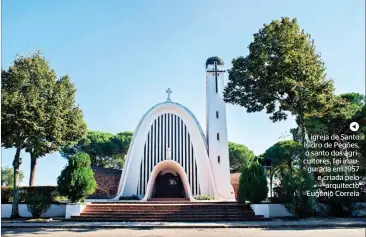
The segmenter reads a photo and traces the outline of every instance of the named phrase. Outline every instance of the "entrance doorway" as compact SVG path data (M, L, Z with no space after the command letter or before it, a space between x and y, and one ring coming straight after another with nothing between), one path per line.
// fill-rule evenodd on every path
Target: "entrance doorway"
M184 198L186 197L184 187L182 180L179 175L178 173L174 174L169 172L165 173L161 171L157 177L156 176L152 197L155 198Z

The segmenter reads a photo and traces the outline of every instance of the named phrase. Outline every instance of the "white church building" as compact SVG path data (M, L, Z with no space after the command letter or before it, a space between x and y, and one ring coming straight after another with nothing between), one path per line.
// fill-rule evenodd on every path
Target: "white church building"
M181 104L171 101L170 96L171 90L167 89L168 97L166 101L155 105L144 114L136 129L126 156L125 162L117 193L116 200L122 196L138 196L143 202L155 198L183 198L194 201L196 196L213 196L215 200L230 201L235 200L234 191L230 181L229 159L226 116L226 107L223 97L225 71L223 61L218 57L209 57L206 62L206 133L204 133L199 123L192 112Z

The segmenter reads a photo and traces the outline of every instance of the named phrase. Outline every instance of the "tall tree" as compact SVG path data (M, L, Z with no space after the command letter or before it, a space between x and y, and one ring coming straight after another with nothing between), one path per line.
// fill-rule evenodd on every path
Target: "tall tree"
M35 177L37 162L38 158L45 156L47 154L58 151L62 146L76 142L82 138L87 133L86 125L83 119L83 115L81 109L75 105L75 97L76 89L67 75L57 80L53 78L53 84L52 93L48 96L46 95L44 90L40 90L38 101L44 100L44 114L43 119L38 122L43 124L44 129L41 133L35 134L31 137L25 151L30 152L31 161L29 185L34 187L35 181Z
M14 182L14 175L13 168L7 167L1 167L1 186L12 186ZM24 178L24 175L22 171L19 171L19 183L21 183Z
M60 91L58 87L64 87L68 79L64 77L58 81L54 70L50 69L47 61L41 55L39 51L35 53L27 56L18 56L10 67L6 70L2 70L1 93L2 104L1 109L2 128L1 132L2 140L2 146L6 148L15 148L16 151L13 163L14 173L14 198L11 218L19 217L18 209L19 195L18 187L19 181L19 173L22 160L20 156L21 150L25 149L30 152L33 159L32 165L34 178L34 168L36 164L35 159L42 155L52 151L61 144L60 140L70 136L61 134L74 134L74 131L64 131L72 129L77 130L77 126L73 126L74 122L68 123L65 121L70 121L75 118L82 118L81 110L76 107L72 108L73 113L66 112L63 98L65 98L69 95L67 91ZM80 128L85 127L85 123L81 122Z
M96 131L89 131L86 137L80 140L77 144L70 146L64 146L61 150L61 155L66 158L68 158L80 152L85 152L90 156L91 160L91 165L96 166L107 168L111 168L122 169L124 164L124 157L128 150L133 134L132 132L122 132L115 135L111 133L102 132Z
M285 174L289 172L292 173L293 167L298 164L298 163L302 148L300 143L292 140L284 140L276 143L265 151L263 157L271 160L271 169L269 169L270 187L270 193L272 194L273 180L274 176L280 179L283 179Z
M229 153L230 167L230 171L234 173L237 172L241 172L244 166L245 166L253 162L255 155L253 151L249 150L246 146L232 142L229 142Z
M359 157L351 157L359 159L360 167L356 175L363 177L366 173L366 150L361 148L363 148L364 140L355 140L351 141L348 137L346 141L344 136L340 136L341 134L348 135L357 135L361 136L365 139L366 132L365 128L366 122L365 115L366 109L365 96L358 93L344 93L335 97L331 107L321 116L315 115L307 118L304 122L309 133L316 135L323 135L325 134L329 136L338 135L337 143L344 144L344 148L340 147L333 147L328 149L330 153L334 150L342 151L342 159L349 159L348 151L356 150L360 153ZM349 127L351 122L358 122L361 128L357 131L351 131ZM345 146L347 142L357 142L360 147L352 149ZM329 156L330 163L332 161L334 156ZM324 148L319 149L324 151Z
M233 66L229 73L229 81L224 93L224 100L229 103L237 104L246 108L248 112L258 112L264 110L269 114L271 114L270 119L275 122L287 119L289 113L297 117L298 125L301 131L301 142L305 145L305 131L304 120L307 116L315 114L320 114L324 111L331 100L333 95L333 84L331 80L326 79L325 67L319 55L315 51L315 45L309 34L300 29L296 19L290 19L286 17L279 20L274 20L269 25L265 24L259 32L254 34L254 40L249 46L249 55L233 59L232 64ZM304 149L303 158L305 153Z

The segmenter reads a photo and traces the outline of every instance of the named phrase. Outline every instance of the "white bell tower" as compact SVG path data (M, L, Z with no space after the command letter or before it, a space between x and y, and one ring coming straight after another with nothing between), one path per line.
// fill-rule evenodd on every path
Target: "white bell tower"
M224 64L221 58L217 57L209 57L206 62L206 135L209 149L208 150L210 162L214 177L216 189L219 196L215 198L225 200L235 200L235 195L230 179L230 170L227 131L226 112L226 105L223 99L223 93L225 86L224 80L226 71L224 68Z

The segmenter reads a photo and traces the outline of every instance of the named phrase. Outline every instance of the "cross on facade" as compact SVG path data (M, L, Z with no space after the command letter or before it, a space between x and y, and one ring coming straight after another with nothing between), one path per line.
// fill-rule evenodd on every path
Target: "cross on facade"
M217 94L218 92L218 74L217 63L215 60L214 65L215 69L214 67L215 70L215 90Z
M172 148L168 147L166 152L167 154L167 160L171 160L171 149Z
M172 92L172 91L169 87L166 91L167 95L168 93L167 101L170 102L171 101L170 96L170 95Z

